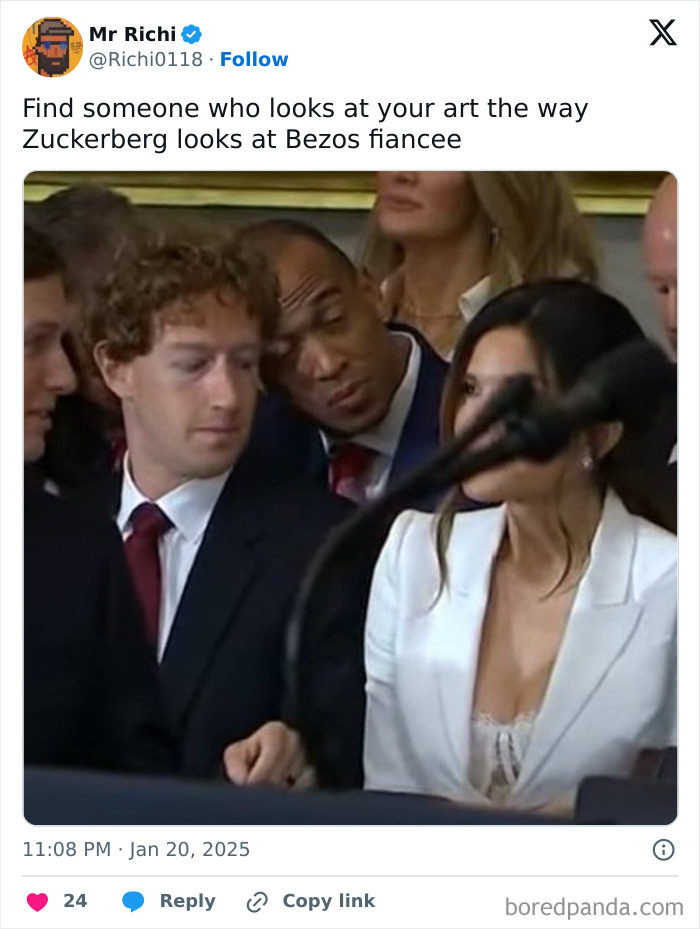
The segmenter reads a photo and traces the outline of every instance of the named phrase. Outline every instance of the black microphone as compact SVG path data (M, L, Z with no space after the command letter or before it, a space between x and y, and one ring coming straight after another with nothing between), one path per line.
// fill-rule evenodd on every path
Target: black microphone
M334 567L344 567L358 555L369 556L370 568L382 545L391 520L407 505L406 501L415 494L423 495L441 490L451 483L450 474L456 465L461 474L464 452L472 442L505 416L515 412L523 413L530 407L535 392L531 375L521 374L507 379L466 429L461 432L432 456L394 484L380 496L368 502L331 530L301 579L297 596L286 630L283 718L303 731L307 750L318 771L323 769L323 756L327 755L328 737L324 735L325 748L316 746L305 724L305 702L303 696L306 662L299 659L305 648L308 617L315 598L335 581Z
M507 435L505 439L512 454L538 461L547 461L564 449L578 429L595 422L608 422L643 418L658 402L659 396L676 382L676 368L659 346L645 338L639 338L622 345L587 367L574 386L561 399L539 403L526 416L510 417L507 423Z

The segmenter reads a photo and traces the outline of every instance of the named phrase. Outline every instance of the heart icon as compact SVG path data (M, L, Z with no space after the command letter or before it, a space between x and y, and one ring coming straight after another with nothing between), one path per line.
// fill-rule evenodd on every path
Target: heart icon
M36 894L32 893L27 896L27 903L34 911L38 912L46 906L48 902L48 896L44 893Z

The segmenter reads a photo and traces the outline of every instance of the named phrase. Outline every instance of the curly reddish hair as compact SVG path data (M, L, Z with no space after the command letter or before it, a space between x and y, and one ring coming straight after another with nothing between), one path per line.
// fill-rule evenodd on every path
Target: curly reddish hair
M259 322L263 341L271 336L276 326L279 310L276 280L260 256L216 232L175 234L148 231L124 248L87 311L85 323L85 337L91 348L103 342L109 356L116 361L127 362L150 351L156 334L165 323L199 321L194 298L214 291L223 307L228 303L227 296L243 298L249 316Z

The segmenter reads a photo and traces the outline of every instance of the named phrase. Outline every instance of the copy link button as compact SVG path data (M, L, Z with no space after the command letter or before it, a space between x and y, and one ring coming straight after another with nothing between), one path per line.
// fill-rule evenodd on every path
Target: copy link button
M267 895L263 892L256 892L247 902L247 909L252 913L256 913L260 911L260 909L266 905L268 901Z

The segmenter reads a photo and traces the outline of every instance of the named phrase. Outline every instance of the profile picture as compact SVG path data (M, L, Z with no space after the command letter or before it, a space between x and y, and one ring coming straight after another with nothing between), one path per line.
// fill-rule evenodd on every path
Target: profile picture
M35 21L25 33L22 48L24 60L31 69L43 77L59 77L70 73L80 61L83 51L83 42L81 34L75 25L65 19L57 17L48 17Z

